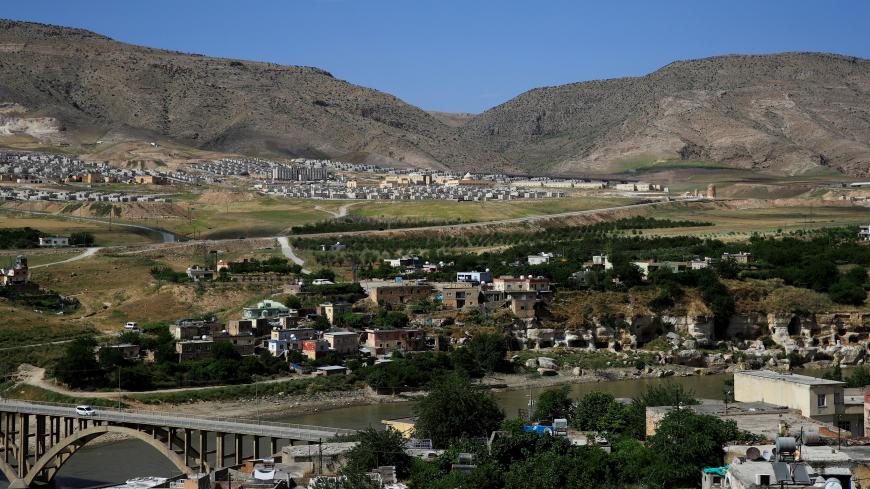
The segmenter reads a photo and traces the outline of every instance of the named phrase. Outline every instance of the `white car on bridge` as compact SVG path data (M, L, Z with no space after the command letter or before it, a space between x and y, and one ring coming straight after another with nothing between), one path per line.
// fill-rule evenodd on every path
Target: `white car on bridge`
M78 405L80 406L76 406L75 411L77 415L82 416L93 416L95 415L95 411L90 406L86 405Z

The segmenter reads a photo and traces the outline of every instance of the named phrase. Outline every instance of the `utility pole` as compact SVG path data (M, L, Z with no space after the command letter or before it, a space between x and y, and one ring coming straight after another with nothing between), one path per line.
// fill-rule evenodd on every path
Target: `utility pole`
M121 407L121 366L118 366L118 408L120 411Z

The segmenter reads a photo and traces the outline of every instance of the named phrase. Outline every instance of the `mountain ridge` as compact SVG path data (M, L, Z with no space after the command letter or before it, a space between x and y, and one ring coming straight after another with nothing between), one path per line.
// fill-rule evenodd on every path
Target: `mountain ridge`
M108 134L122 137L166 139L196 148L258 156L323 157L389 165L464 170L565 174L614 173L657 161L710 160L739 168L789 175L829 169L855 176L868 176L870 167L870 60L831 53L798 52L764 55L727 55L676 61L646 75L586 81L531 89L478 115L427 112L392 95L346 82L319 68L211 57L128 44L82 29L0 20L0 143L30 138L42 145L80 144Z

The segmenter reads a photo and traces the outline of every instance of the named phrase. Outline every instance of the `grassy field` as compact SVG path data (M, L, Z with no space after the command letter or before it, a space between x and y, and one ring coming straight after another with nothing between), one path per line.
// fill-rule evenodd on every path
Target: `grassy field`
M12 228L25 227L30 227L49 234L67 236L76 232L88 232L94 235L96 246L121 246L154 242L154 239L141 231L131 228L78 220L60 217L28 214L14 211L0 207L0 227Z
M188 236L195 233L197 237L218 239L229 238L272 236L280 234L290 227L328 218L332 216L326 209L332 210L340 206L340 202L272 198L266 197L258 197L252 200L235 202L217 203L189 202L191 220L166 221L164 228Z
M432 220L455 219L465 221L486 221L526 217L539 215L586 210L630 204L638 201L638 199L622 198L610 198L595 196L578 196L557 199L475 202L440 201L364 203L351 207L349 213L353 215L375 218L395 219Z

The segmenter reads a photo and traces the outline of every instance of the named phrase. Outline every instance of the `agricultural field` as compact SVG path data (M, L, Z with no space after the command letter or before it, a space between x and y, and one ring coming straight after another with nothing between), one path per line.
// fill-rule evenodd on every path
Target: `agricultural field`
M676 205L667 207L659 207L646 212L650 217L675 220L695 220L709 222L712 226L692 228L668 228L645 230L645 234L665 236L689 235L714 238L729 241L745 240L754 234L768 235L795 231L865 224L870 216L870 208L855 206L813 206L805 205L789 207L754 207L736 208L723 205L706 206L702 208L690 205Z
M525 200L496 202L470 202L438 201L361 203L350 208L350 215L381 219L414 220L438 220L453 219L466 222L489 221L594 209L619 206L639 202L639 199L616 197L612 198L595 195L581 195L557 199Z

